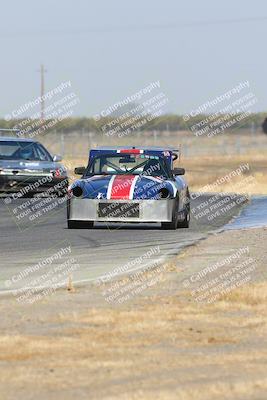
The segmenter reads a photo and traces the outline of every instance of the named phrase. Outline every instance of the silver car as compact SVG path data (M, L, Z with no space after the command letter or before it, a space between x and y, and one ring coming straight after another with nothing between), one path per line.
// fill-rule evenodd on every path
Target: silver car
M11 193L14 198L23 197L31 197L37 193L45 192L59 196L63 196L67 192L68 184L68 178L66 168L58 162L61 161L61 157L51 155L42 144L34 140L14 137L0 137L0 193Z

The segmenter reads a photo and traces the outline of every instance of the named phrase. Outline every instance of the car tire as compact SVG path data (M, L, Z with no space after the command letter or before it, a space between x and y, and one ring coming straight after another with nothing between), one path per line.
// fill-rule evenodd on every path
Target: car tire
M163 222L162 221L161 226L163 230L176 230L178 225L178 219L177 204L179 200L177 199L175 206L173 211L172 220L171 222Z
M187 214L186 215L184 221L178 222L177 224L177 228L189 228L190 220L190 211L185 213Z
M94 222L92 221L81 221L73 220L69 220L68 219L67 224L68 229L92 229L94 225Z
M165 230L176 230L177 228L177 221L175 224L175 221L170 221L172 222L162 222L161 225L162 229Z
M190 194L188 188L187 190L187 201L185 209L185 217L183 221L178 221L177 227L180 228L189 228L190 222Z

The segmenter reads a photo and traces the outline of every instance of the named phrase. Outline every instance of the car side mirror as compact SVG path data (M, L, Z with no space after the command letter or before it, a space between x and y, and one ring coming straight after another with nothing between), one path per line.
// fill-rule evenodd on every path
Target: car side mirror
M74 173L77 175L84 175L84 174L86 170L87 169L83 166L81 167L77 167L74 169Z
M173 171L173 175L177 176L178 175L184 175L185 173L185 169L183 168L174 168Z
M54 155L53 158L54 163L55 162L59 162L62 161L62 156L60 155Z

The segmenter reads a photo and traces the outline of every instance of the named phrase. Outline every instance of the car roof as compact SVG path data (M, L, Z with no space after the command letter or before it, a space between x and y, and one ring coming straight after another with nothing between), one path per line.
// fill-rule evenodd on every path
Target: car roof
M91 150L101 150L99 151L108 150L125 150L138 149L148 151L160 151L158 152L167 151L171 152L174 151L178 151L180 150L174 147L167 147L149 146L100 146L93 149Z
M13 137L0 136L0 141L14 141L19 142L17 141L28 142L36 142L35 140L28 138L23 138L17 137L11 136Z

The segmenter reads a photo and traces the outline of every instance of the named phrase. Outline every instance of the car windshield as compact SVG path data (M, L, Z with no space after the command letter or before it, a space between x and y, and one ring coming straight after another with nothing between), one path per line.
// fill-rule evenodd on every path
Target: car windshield
M131 154L119 154L115 155L103 155L95 157L89 165L85 175L106 174L111 175L127 174L138 175L144 175L158 177L160 176L166 178L170 178L170 173L164 159L160 157L156 156L141 155Z
M0 141L0 160L18 160L41 161L52 161L52 157L50 155L43 146L38 143L33 142L13 141Z

